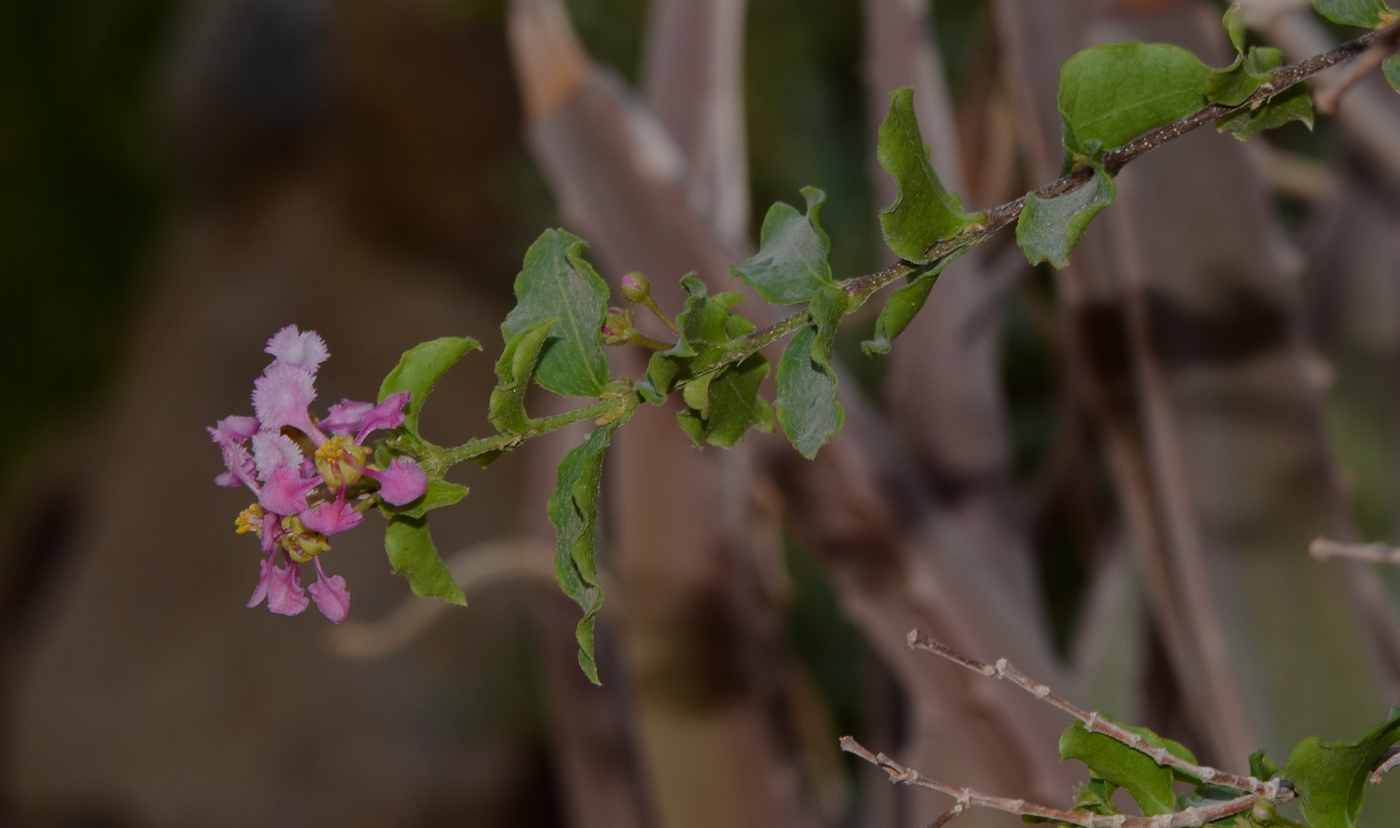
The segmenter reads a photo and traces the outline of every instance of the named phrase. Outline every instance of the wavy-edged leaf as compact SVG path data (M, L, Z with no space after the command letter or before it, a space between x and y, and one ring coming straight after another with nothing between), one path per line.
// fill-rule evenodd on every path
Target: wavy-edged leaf
M1367 778L1382 755L1400 739L1400 706L1394 707L1385 721L1371 728L1357 741L1324 743L1318 736L1309 737L1295 746L1281 774L1292 783L1298 795L1303 815L1312 828L1354 828L1364 800Z
M1237 2L1231 4L1222 17L1222 24L1237 54L1243 55L1246 50L1246 29L1241 5Z
M556 530L557 541L555 563L556 576L563 591L583 608L585 614L576 629L576 638L580 647L579 665L593 683L600 684L594 652L594 623L603 599L596 566L599 497L603 456L614 432L626 419L620 419L594 429L583 443L568 453L558 467L556 487L548 502L548 515Z
M558 322L558 318L550 318L524 328L508 340L496 366L498 384L491 394L489 412L490 422L503 433L518 434L528 429L528 418L524 405L524 399L548 335Z
M402 427L417 437L419 416L426 398L436 384L449 369L466 354L481 347L475 339L462 337L444 337L417 345L404 353L396 367L386 376L381 385L378 397L380 402L392 394L410 391L410 399L405 409L405 421Z
M1382 71L1389 84L1398 92L1400 92L1400 54L1394 54L1387 58L1382 63Z
M808 326L798 331L784 351L777 370L777 396L775 404L778 421L791 443L805 457L811 460L830 437L839 431L844 421L844 410L836 398L837 381L834 371L818 362L816 356L818 334L816 327Z
M1299 83L1264 101L1254 108L1244 108L1215 121L1219 132L1229 131L1242 142L1262 131L1282 126L1293 121L1301 121L1311 130L1314 125L1314 112L1311 97L1306 83Z
M1058 107L1065 125L1065 145L1070 154L1087 157L1122 146L1146 130L1169 124L1202 108L1205 101L1205 84L1212 70L1187 50L1168 44L1131 43L1102 44L1075 54L1062 66L1059 78Z
M742 301L742 296L734 292L723 292L712 297L708 296L706 286L692 273L682 278L681 285L689 295L676 321L681 332L676 347L653 355L648 366L647 380L638 389L648 401L658 404L681 382L700 375L719 362L733 339L746 335L755 329L751 321L730 312L730 308Z
M609 364L602 344L601 329L609 293L606 283L581 256L587 244L567 231L553 229L545 231L527 251L522 270L513 284L518 303L500 326L507 343L535 325L553 318L558 321L547 337L534 372L534 379L546 389L565 396L598 397L605 391L609 376Z
M801 190L808 210L805 216L790 205L780 202L773 204L766 216L761 229L759 251L742 266L731 266L731 274L755 288L764 299L775 304L792 304L810 301L812 295L823 287L834 286L829 263L830 239L819 223L819 215L826 198L824 191L807 186Z
M1103 734L1090 732L1077 720L1063 732L1059 743L1061 759L1080 761L1088 767L1092 775L1124 789L1131 795L1146 817L1175 812L1177 802L1173 787L1176 775L1172 768L1159 765L1149 756ZM1123 726L1128 730L1141 736L1147 744L1165 749L1174 755L1193 763L1195 759L1191 752L1177 742L1159 736L1146 728Z
M1250 774L1259 780L1269 780L1279 773L1279 767L1267 755L1266 751L1262 749L1250 755L1249 762Z
M1283 65L1282 51L1271 47L1252 47L1225 70L1213 72L1206 82L1206 101L1213 103L1220 103L1227 106L1236 106L1244 102L1262 86L1273 81L1275 71Z
M453 505L463 499L469 492L468 487L442 480L429 480L425 494L403 506L381 503L381 510L388 516L402 516L412 518L421 518L429 511Z
M437 598L451 603L466 606L466 600L462 591L438 553L429 533L426 519L398 515L389 519L385 537L386 551L394 573L405 578L415 594L424 597Z
M1379 28L1397 20L1397 13L1381 0L1313 0L1313 7L1320 14L1332 22L1347 25L1375 28Z
M872 339L863 342L861 348L868 357L888 354L894 340L910 323L926 302L939 274L953 262L967 252L968 248L961 248L918 271L907 284L893 291L877 319Z
M726 369L717 376L707 375L685 385L684 393L688 408L679 415L680 424L698 447L706 442L724 448L733 448L751 427L770 434L774 429L774 416L770 406L758 393L762 381L770 374L771 366L761 354L754 354L738 364Z
M984 213L965 213L961 200L943 187L931 163L929 151L923 141L914 110L912 87L891 92L889 112L879 131L877 156L880 164L896 180L897 198L891 206L881 211L880 220L886 242L890 249L905 260L921 263L929 261L927 250L938 242L956 235L969 225L985 221Z
M1112 204L1116 197L1116 190L1112 179L1097 162L1093 162L1093 175L1088 183L1069 193L1050 199L1038 199L1033 192L1028 195L1016 229L1016 239L1032 266L1046 260L1057 268L1065 268L1068 257L1096 214Z

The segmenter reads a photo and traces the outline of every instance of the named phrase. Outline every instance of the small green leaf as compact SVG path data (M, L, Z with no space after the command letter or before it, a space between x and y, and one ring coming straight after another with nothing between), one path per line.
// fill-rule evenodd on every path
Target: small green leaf
M905 260L921 263L928 262L927 251L936 243L959 234L967 225L984 221L986 216L980 213L966 214L959 198L945 190L933 169L928 148L924 144L914 111L912 88L904 88L891 93L889 112L879 131L877 156L880 164L895 179L898 194L895 202L879 214L886 242L890 249Z
M490 397L489 419L500 432L512 434L522 433L528 429L528 416L525 410L524 399L548 334L558 323L558 318L549 318L525 328L508 340L496 366L498 382Z
M813 296L808 312L816 326L816 336L813 343L812 356L818 365L831 370L831 357L835 336L840 320L848 311L850 303L849 295L839 288L832 287L823 289Z
M1230 5L1222 19L1222 23L1236 52L1241 55L1245 52L1246 32L1241 5L1237 2Z
M1318 13L1334 23L1364 27L1380 28L1389 24L1397 19L1397 13L1380 0L1313 0L1313 6Z
M1058 106L1065 125L1065 146L1072 155L1089 157L1098 152L1121 147L1146 130L1169 124L1202 108L1205 102L1205 84L1212 70L1189 52L1175 45L1131 43L1103 44L1077 53L1062 66L1059 78Z
M1244 108L1218 119L1216 123L1219 131L1229 131L1242 142L1262 131L1282 126L1294 120L1301 121L1311 130L1314 123L1313 105L1306 83L1299 83L1262 102L1253 108Z
M741 267L731 267L731 274L755 288L764 299L775 304L793 304L809 301L813 293L822 287L834 285L829 264L830 239L819 223L819 214L826 197L821 190L808 187L801 190L807 205L806 217L784 202L775 203L767 213L761 231L760 250Z
M921 309L927 300L939 274L953 262L967 252L968 248L960 248L912 275L909 283L893 291L889 297L876 322L873 338L862 343L862 351L869 357L889 353L893 340L900 335Z
M1363 803L1367 778L1382 755L1400 739L1400 707L1393 707L1388 718L1383 722L1371 728L1358 741L1325 743L1314 735L1295 746L1281 775L1292 783L1299 797L1302 814L1312 828L1354 828Z
M1032 265L1049 260L1057 269L1066 267L1068 257L1097 213L1114 203L1116 190L1112 179L1097 162L1092 162L1093 174L1090 181L1076 190L1061 196L1044 200L1037 198L1033 192L1028 195L1016 229L1016 239Z
M1382 70L1385 77L1394 90L1400 93L1400 54L1394 54L1387 58L1382 63Z
M726 291L709 298L706 286L692 273L681 279L681 284L690 295L676 321L681 333L676 346L667 351L653 354L649 363L647 381L638 389L648 401L659 404L679 383L701 375L719 363L733 339L751 332L754 328L750 321L730 313L730 308L742 301L741 294Z
M840 429L844 421L844 410L837 400L837 381L834 371L818 362L815 354L818 335L815 327L809 326L799 330L782 354L777 373L777 394L776 405L778 422L793 445L805 458L812 459L820 448Z
M413 592L419 596L437 598L452 603L465 606L466 600L458 584L439 555L429 533L426 519L403 516L396 516L389 519L385 537L386 550L394 573L407 579Z
M1273 778L1279 771L1277 766L1262 749L1250 755L1249 760L1250 774L1256 778L1266 781Z
M378 397L380 402L392 394L410 391L410 400L405 409L404 429L417 436L419 415L426 398L436 384L447 371L468 352L479 349L480 345L475 339L456 337L444 337L431 341L422 343L410 349L403 354L398 364L383 380Z
M1119 787L1102 778L1091 778L1089 783L1076 787L1075 792L1073 810L1107 816L1122 813L1110 800Z
M388 516L402 516L410 518L420 518L430 511L452 505L463 499L469 492L468 487L438 479L429 481L425 494L403 506L396 506L381 502L381 510Z
M1124 789L1131 795L1146 817L1175 812L1176 797L1172 787L1176 776L1172 768L1159 765L1149 756L1103 734L1090 732L1077 720L1062 733L1059 746L1062 760L1078 760L1088 767L1092 775ZM1193 763L1196 759L1185 747L1174 741L1160 737L1146 728L1123 726L1128 730L1141 736L1147 744L1165 749L1174 755Z
M535 380L546 389L565 396L596 397L604 393L609 377L609 365L601 340L601 329L609 293L606 283L581 256L587 244L566 231L550 229L544 232L526 253L523 269L516 278L514 288L518 303L500 326L507 342L513 340L528 328L550 319L558 320L545 342L534 373Z
M1274 73L1283 63L1282 51L1271 47L1252 47L1230 67L1225 70L1212 73L1206 84L1206 97L1209 102L1232 106L1240 105L1264 85L1274 81Z
M768 434L774 430L774 418L770 405L758 395L759 387L771 370L770 363L760 354L756 354L716 375L707 375L685 385L685 398L689 408L679 415L681 425L698 447L706 442L724 448L732 448L750 428L756 427Z
M594 621L604 599L596 568L598 508L603 456L613 433L625 420L620 419L594 429L584 443L569 452L558 467L556 487L549 500L548 514L556 530L557 541L555 570L561 589L584 609L584 616L577 626L576 637L580 647L579 664L592 683L600 684L594 653Z

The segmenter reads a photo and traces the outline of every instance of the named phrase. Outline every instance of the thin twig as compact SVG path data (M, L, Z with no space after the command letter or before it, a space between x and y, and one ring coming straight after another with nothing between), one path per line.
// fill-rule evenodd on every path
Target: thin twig
M1176 756L1166 749L1146 742L1142 736L1093 712L1085 711L1053 693L1050 687L1034 681L1011 665L1006 659L999 659L995 665L987 664L962 654L942 643L928 637L916 629L908 635L909 647L931 652L973 671L989 677L1007 680L1079 720L1089 732L1108 736L1150 757L1159 765L1174 768L1209 783L1249 792L1257 797L1276 801L1292 797L1283 793L1278 780L1263 781L1251 776L1241 776L1207 766L1198 765Z
M990 796L969 788L947 785L928 778L885 755L872 753L849 735L840 741L842 750L854 754L884 770L893 782L934 790L954 798L957 802L954 813L969 807L980 807L1088 828L1193 828L1249 810L1262 797L1250 794L1208 806L1197 806L1173 813L1154 816L1104 815L1060 810L1017 799Z
M1309 548L1311 556L1320 561L1340 558L1372 563L1383 563L1400 564L1400 548L1392 547L1380 543L1368 544L1347 543L1320 537L1312 542Z
M1391 27L1364 52L1345 77L1325 89L1319 91L1315 100L1316 109L1322 114L1331 115L1335 113L1343 97L1359 82L1378 67L1395 48L1400 38L1400 27Z
M1383 775L1398 765L1400 765L1400 748L1396 748L1392 747L1383 754L1382 758L1373 771L1369 779L1370 783L1374 785L1379 784L1382 780Z

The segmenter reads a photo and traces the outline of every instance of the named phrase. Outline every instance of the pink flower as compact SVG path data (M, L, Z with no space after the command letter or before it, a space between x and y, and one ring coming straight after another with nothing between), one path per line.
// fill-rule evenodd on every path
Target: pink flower
M338 575L327 577L323 571L319 557L314 560L318 579L309 589L312 598L323 615L336 624L341 623L348 614L350 595L343 577Z
M329 354L323 339L315 331L299 332L296 325L289 325L281 330L268 341L265 351L276 358L273 364L282 363L300 368L311 374L315 373L319 364L327 359Z
M426 472L413 461L395 457L391 462L389 469L381 471L366 468L365 474L380 483L379 496L392 505L401 506L415 500L426 492L428 480Z

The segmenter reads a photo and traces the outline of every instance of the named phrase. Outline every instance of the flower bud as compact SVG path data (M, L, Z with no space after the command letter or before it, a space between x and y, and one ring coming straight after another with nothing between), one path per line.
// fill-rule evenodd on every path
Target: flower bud
M630 310L622 310L615 308L609 308L604 320L601 330L604 343L610 345L619 345L627 343L633 331L633 318Z
M640 272L627 273L622 279L620 291L629 302L636 303L645 302L649 297L649 282Z

